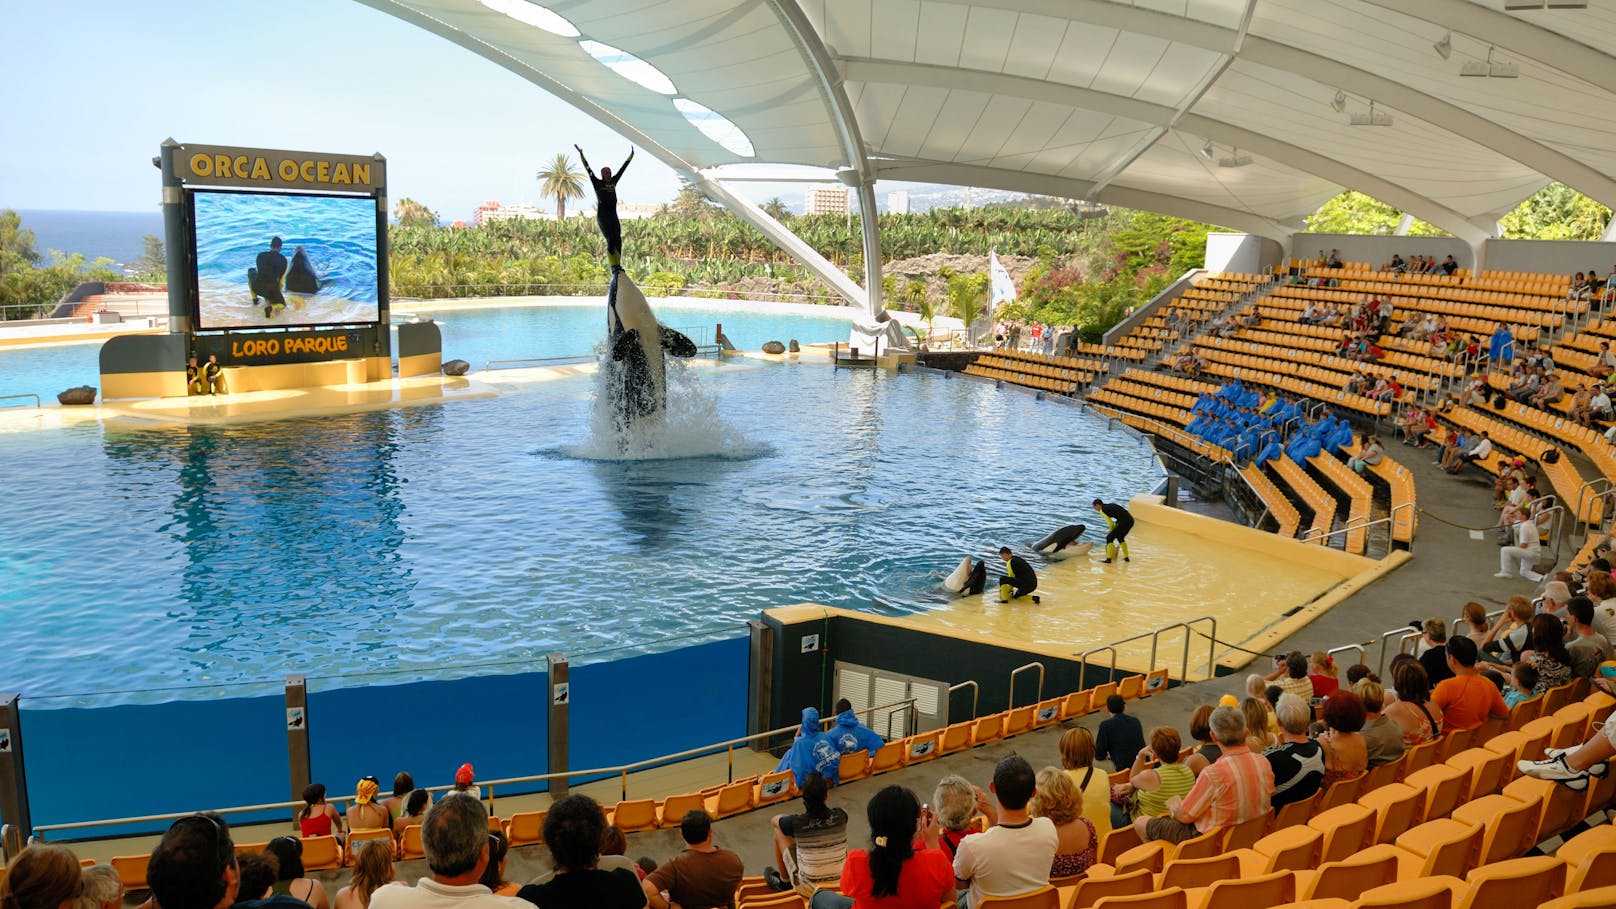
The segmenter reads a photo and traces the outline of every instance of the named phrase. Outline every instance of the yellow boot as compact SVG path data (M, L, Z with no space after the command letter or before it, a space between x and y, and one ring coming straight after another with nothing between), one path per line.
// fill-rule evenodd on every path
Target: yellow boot
M999 602L1006 603L1010 600L1013 589L1011 585L1005 584L999 585Z

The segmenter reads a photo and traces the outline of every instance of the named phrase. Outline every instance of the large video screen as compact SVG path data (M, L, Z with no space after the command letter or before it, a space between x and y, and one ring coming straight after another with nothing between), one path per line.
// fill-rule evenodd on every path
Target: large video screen
M207 191L193 191L192 203L198 295L197 330L367 323L380 321L376 202L374 198Z

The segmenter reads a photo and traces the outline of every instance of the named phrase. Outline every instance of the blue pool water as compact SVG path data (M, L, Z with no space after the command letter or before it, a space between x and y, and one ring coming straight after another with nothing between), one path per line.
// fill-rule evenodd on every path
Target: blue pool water
M604 307L598 300L573 304L472 309L434 310L422 304L402 304L399 309L435 319L442 324L444 359L463 358L480 370L489 361L590 356L605 334ZM767 341L798 339L804 343L846 341L853 310L842 307L801 307L799 312L760 311L754 304L715 301L698 303L652 299L652 305L664 324L682 329L700 344L712 343L714 325L722 323L726 334L740 349L757 350ZM66 388L84 384L99 385L99 342L91 344L0 350L0 395L31 393L49 398Z
M1123 498L1155 486L1159 471L1147 447L1078 410L957 378L735 363L675 371L677 398L701 401L734 439L723 456L615 463L572 456L589 437L594 377L538 384L494 398L333 417L177 430L108 424L0 436L0 463L7 464L7 516L0 529L0 614L5 617L7 659L0 666L0 688L36 696L90 693L94 703L216 696L215 684L232 693L273 690L288 672L356 684L520 671L553 650L587 662L733 634L762 609L803 601L903 612L938 604L934 573L1007 542L1020 546L1084 515L1092 497Z

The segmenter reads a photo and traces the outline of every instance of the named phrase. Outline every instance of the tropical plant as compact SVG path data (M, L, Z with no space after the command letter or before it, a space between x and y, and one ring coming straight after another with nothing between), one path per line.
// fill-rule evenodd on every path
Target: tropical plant
M791 211L777 195L769 199L761 207L762 211L778 221L784 222L790 220L793 216Z
M1363 193L1347 190L1328 200L1312 215L1305 219L1307 232L1318 233L1393 235L1404 213ZM1449 236L1446 232L1416 218L1408 233L1413 236Z
M986 303L986 291L989 281L987 274L978 273L967 275L958 274L948 277L948 291L952 314L963 322L966 328L968 343L974 343L974 323L984 314Z
M1561 183L1552 182L1524 201L1499 221L1505 239L1536 239L1599 240L1612 217L1611 209Z
M565 206L568 199L583 198L583 172L573 170L570 156L564 153L558 153L553 161L545 168L537 172L536 179L540 181L540 196L547 198L554 197L556 201L556 218L558 222L565 220Z
M394 219L400 226L415 227L429 227L436 226L438 222L437 215L421 203L409 197L400 199L395 205L394 212Z

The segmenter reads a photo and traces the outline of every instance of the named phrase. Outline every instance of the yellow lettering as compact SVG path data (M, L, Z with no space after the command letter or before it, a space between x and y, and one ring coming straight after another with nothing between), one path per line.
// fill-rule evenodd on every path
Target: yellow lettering
M329 181L329 177L330 165L328 161L322 160L317 163L316 174L317 172L317 182L325 183Z
M232 357L238 359L242 357L241 342L232 340L231 345L231 353Z
M333 170L331 183L346 184L351 182L346 164L340 162L335 165Z
M336 349L339 351L346 351L348 348L348 339L346 335L343 335L336 338Z
M231 161L228 155L219 154L215 156L213 169L218 176L229 178L231 171Z
M255 157L252 168L250 179L257 180L267 181L271 179L270 172L266 161L261 157Z
M234 176L239 179L248 179L248 173L247 156L237 156L232 162L234 166L235 170Z
M315 162L311 161L303 161L299 166L299 174L304 182L315 182Z
M370 165L367 163L354 163L352 171L352 182L359 184L369 185L371 181L370 174Z
M284 182L295 182L298 177L298 170L296 162L290 159L283 159L278 166L278 171L280 179Z
M190 160L190 167L193 173L200 177L209 177L212 173L212 160L208 155L199 153L193 155Z

